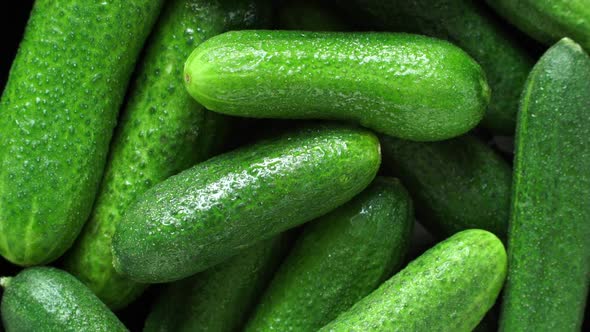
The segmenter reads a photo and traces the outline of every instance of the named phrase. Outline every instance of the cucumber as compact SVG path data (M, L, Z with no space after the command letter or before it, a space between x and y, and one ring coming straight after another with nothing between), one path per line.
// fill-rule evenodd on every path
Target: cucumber
M135 203L131 204L113 236L113 263L117 271L137 281L154 283L172 281L184 278L217 264L253 244L322 215L351 199L368 185L375 176L380 164L379 142L373 134L365 130L338 126L312 126L218 156L168 179L145 192Z
M350 28L343 18L334 12L333 8L328 8L322 4L312 0L289 0L284 3L282 3L278 13L280 28L290 30L323 31L344 31Z
M467 135L446 141L430 143L420 143L407 141L385 136L381 138L384 169L399 177L408 189L416 203L418 220L423 223L432 234L439 238L443 239L459 231L471 228L486 229L505 241L508 225L512 179L512 169L501 157L477 138Z
M133 0L122 2L113 1L67 0L60 1L38 0L35 4L22 42L0 102L0 213L0 254L13 263L26 266L47 263L59 257L71 246L89 215L102 174L112 133L123 97L138 54L160 10L162 0Z
M539 41L544 43L549 46L564 37L569 37L577 41L584 47L587 52L590 52L590 1L586 0L521 0L517 1L509 0L487 0L487 3L506 19L523 31Z
M549 49L534 67L527 81L522 97L515 144L516 148L511 220L509 224L508 253L509 269L503 304L500 326L502 331L579 331L583 320L590 270L590 205L588 199L590 191L590 58L581 47L570 39L565 38Z
M506 255L502 242L490 232L472 229L460 232L433 247L377 289L319 331L456 331L472 331L492 306L502 287L506 273Z
M112 265L111 238L126 208L138 196L152 186L208 157L218 139L223 120L219 115L207 111L190 97L182 85L182 63L195 46L207 39L228 29L253 27L268 16L262 0L175 0L168 3L151 36L127 104L113 141L104 177L92 214L76 244L69 253L65 263L66 269L85 283L108 305L115 310L124 307L146 287L117 274Z
M185 83L190 95L210 110L231 115L260 118L321 119L335 119L353 121L381 133L418 141L442 140L462 134L474 127L481 119L491 94L481 67L460 49L447 42L417 35L382 33L356 33L277 31L229 31L210 39L195 49L185 64Z
M5 289L1 307L3 324L9 332L63 331L102 331L106 332L127 331L125 327L111 311L83 284L73 276L61 270L49 267L33 267L21 271L16 277L0 279L0 283Z
M290 235L283 234L262 242L246 250L225 262L192 277L178 281L167 286L156 301L146 321L144 332L185 332L206 331L213 332L236 331L241 328L251 308L256 302L261 292L267 284L288 249Z
M493 92L487 112L482 122L484 126L497 133L512 135L514 131L520 91L534 62L525 48L518 43L519 38L514 36L514 32L503 27L503 23L479 2L470 0L416 0L412 1L400 0L340 0L348 9L367 13L373 22L392 31L399 31L422 34L448 40L460 47L473 57L485 70L490 87Z
M377 178L365 191L343 206L305 226L302 234L263 295L245 331L316 331L375 289L395 271L401 266L408 246L414 220L412 204L408 194L397 179L386 178Z

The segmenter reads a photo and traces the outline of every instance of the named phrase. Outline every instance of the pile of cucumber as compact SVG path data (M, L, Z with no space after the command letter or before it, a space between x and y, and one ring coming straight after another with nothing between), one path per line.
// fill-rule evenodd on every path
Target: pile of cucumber
M489 0L482 2L463 0L283 0L36 0L0 101L0 256L1 331L251 331L579 331L587 327L584 318L590 273L590 0Z

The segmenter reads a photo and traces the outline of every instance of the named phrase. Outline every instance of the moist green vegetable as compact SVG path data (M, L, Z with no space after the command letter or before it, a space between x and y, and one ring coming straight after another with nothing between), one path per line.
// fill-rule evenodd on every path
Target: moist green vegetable
M172 283L164 289L148 317L145 325L144 332L191 332L199 331L220 332L229 332L238 330L243 324L248 314L257 301L261 292L268 283L288 248L290 235L284 234L262 242L242 252L225 262L192 277Z
M349 33L282 31L235 31L214 37L197 47L185 64L185 83L190 94L211 111L246 117L303 119L308 118L350 120L384 134L420 141L442 140L462 134L474 127L481 119L489 100L490 92L481 67L460 49L447 42L417 35L384 33Z
M400 267L405 255L414 222L412 204L407 192L397 180L389 178L378 178L365 191L343 206L305 226L302 234L263 295L259 304L246 328L246 331L316 331L339 315L376 288L395 271Z
M313 0L288 0L281 5L278 15L279 19L279 24L282 29L295 30L318 31L344 31L350 28L343 18L333 11L335 10Z
M320 126L305 128L212 158L159 184L147 191L127 209L124 219L118 226L113 239L114 265L117 271L135 280L146 282L162 282L178 280L204 270L236 254L248 246L324 214L349 200L361 191L373 180L380 164L379 142L375 136L366 130L334 126Z
M590 270L590 206L587 200L590 194L590 98L590 57L572 40L565 38L547 51L535 66L528 79L522 97L517 130L513 194L508 246L509 273L505 291L500 326L503 331L579 331L583 320Z
M163 1L142 0L116 1L65 0L61 1L37 0L35 4L25 33L0 102L0 198L0 253L9 261L24 266L47 263L55 259L71 246L89 216L105 163L110 141L120 105L138 54L158 14Z
M102 331L106 332L127 331L125 327L111 311L86 286L73 276L63 271L48 267L35 267L26 269L13 278L1 278L0 283L5 289L1 307L3 323L7 330L12 332L55 331Z
M434 331L472 331L492 306L502 287L506 273L506 254L501 241L491 233L481 230L467 230L456 234L432 248L418 258L380 287L319 331Z
M509 0L487 0L487 3L513 24L534 38L548 45L552 44L564 37L568 37L572 38L581 44L587 52L590 51L590 1L586 0L521 0L517 1Z
M385 136L381 137L384 168L400 178L416 202L418 219L436 236L443 239L459 231L471 228L485 229L505 240L508 226L512 178L512 171L510 166L490 148L473 136L465 136L441 142L429 143L420 143L407 141Z
M168 3L152 34L128 102L115 136L99 194L89 221L76 245L70 252L66 262L67 269L86 284L106 303L113 309L121 308L135 298L146 287L116 273L112 265L111 238L127 207L139 195L152 186L208 157L219 140L224 120L219 115L207 111L190 97L182 85L183 62L196 45L213 36L229 29L254 27L266 17L266 6L259 0L175 0Z

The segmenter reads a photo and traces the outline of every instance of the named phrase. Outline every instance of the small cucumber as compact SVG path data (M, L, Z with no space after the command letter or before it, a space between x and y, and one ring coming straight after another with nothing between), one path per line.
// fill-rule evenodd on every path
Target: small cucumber
M164 282L182 279L219 263L253 244L320 216L345 203L361 191L373 180L380 165L379 142L373 134L363 129L334 126L317 126L302 129L212 158L151 188L129 207L113 238L114 265L117 271L135 280L145 282Z
M509 271L504 297L500 326L502 331L579 331L582 323L590 273L590 57L573 40L565 38L552 47L543 55L530 74L523 92L516 136L516 150L511 219L509 224L508 251Z
M89 216L103 171L114 126L137 56L159 13L163 0L96 1L92 0L37 0L34 6L21 44L0 102L0 202L0 254L13 263L26 266L47 263L61 256L72 244Z
M0 279L0 283L5 290L1 306L2 320L8 332L28 332L91 331L104 332L127 331L125 327L111 311L88 288L72 275L58 269L47 267L36 267L23 270L16 277Z
M293 30L320 31L345 31L350 28L343 18L334 12L333 8L329 8L318 2L313 0L289 0L282 3L278 14L279 20L279 24L282 29Z
M412 203L407 192L397 180L389 178L378 178L365 191L343 206L305 226L294 248L283 263L266 291L246 328L246 331L316 331L375 289L402 265L414 222Z
M512 179L512 171L510 166L497 154L477 138L468 135L442 142L420 143L407 141L385 136L381 137L384 168L400 178L416 202L418 220L424 224L432 234L443 239L459 231L471 228L486 229L505 241L508 225Z
M462 134L474 127L482 118L490 96L484 73L479 65L459 48L447 42L417 35L384 33L350 33L283 31L235 31L216 36L197 47L187 60L185 67L185 83L190 95L210 110L231 115L261 118L318 119L335 119L353 121L381 133L418 141L442 140Z
M469 332L474 329L494 303L502 287L506 273L506 254L502 242L491 233L483 230L464 230L438 244L418 258L372 293L363 299L319 331L404 331L438 331Z

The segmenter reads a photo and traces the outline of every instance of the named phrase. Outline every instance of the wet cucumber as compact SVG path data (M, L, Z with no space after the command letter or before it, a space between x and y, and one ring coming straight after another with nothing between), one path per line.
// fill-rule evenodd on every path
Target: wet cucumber
M112 133L123 97L138 54L160 10L162 0L97 1L91 0L37 0L33 9L21 44L0 102L0 213L0 254L13 263L26 266L50 262L60 256L71 246L90 213L102 174Z
M517 130L514 179L511 217L509 225L508 250L509 271L505 291L500 326L502 331L579 331L583 320L590 270L590 205L588 199L590 192L590 58L573 40L565 38L547 51L535 66L528 79L522 97Z
M302 129L212 158L157 185L147 191L128 208L123 220L118 226L113 238L114 265L117 271L135 280L145 282L164 282L178 280L204 270L229 258L248 246L320 216L345 203L365 188L373 179L380 165L379 143L376 137L366 130L337 126L316 126Z
M190 95L210 110L231 115L260 118L319 119L336 119L356 122L375 131L398 137L421 141L441 140L460 135L474 127L482 118L490 96L490 92L482 68L462 50L448 42L417 35L385 33L350 33L283 31L235 31L216 36L197 47L185 64L185 83Z
M412 142L385 136L381 138L384 169L399 177L408 189L416 203L418 220L426 225L430 232L439 238L443 239L459 231L471 228L485 229L505 240L508 227L512 181L512 169L501 157L477 138L468 135L441 142L427 143Z
M492 306L502 287L506 273L506 254L502 242L491 233L481 230L467 230L456 234L432 248L412 262L404 269L322 329L319 331L401 331L446 331L467 332L472 331Z
M398 270L405 256L414 222L412 203L407 192L397 180L390 178L377 178L367 189L348 203L304 226L303 232L262 297L245 331L316 331L339 315L376 288L394 272Z
M229 29L254 27L266 17L266 9L261 0L175 0L169 2L155 27L135 82L112 144L104 178L92 214L79 239L68 255L65 268L80 279L113 309L121 308L136 297L146 287L117 274L112 265L111 238L127 207L138 196L152 186L208 157L218 138L222 119L219 115L207 111L190 97L182 85L183 62L196 45L213 36Z
M1 304L2 320L7 330L11 332L72 331L91 331L104 332L127 331L125 327L111 311L83 284L73 276L63 271L48 267L35 267L23 270L16 277L0 279L0 283L5 289Z

